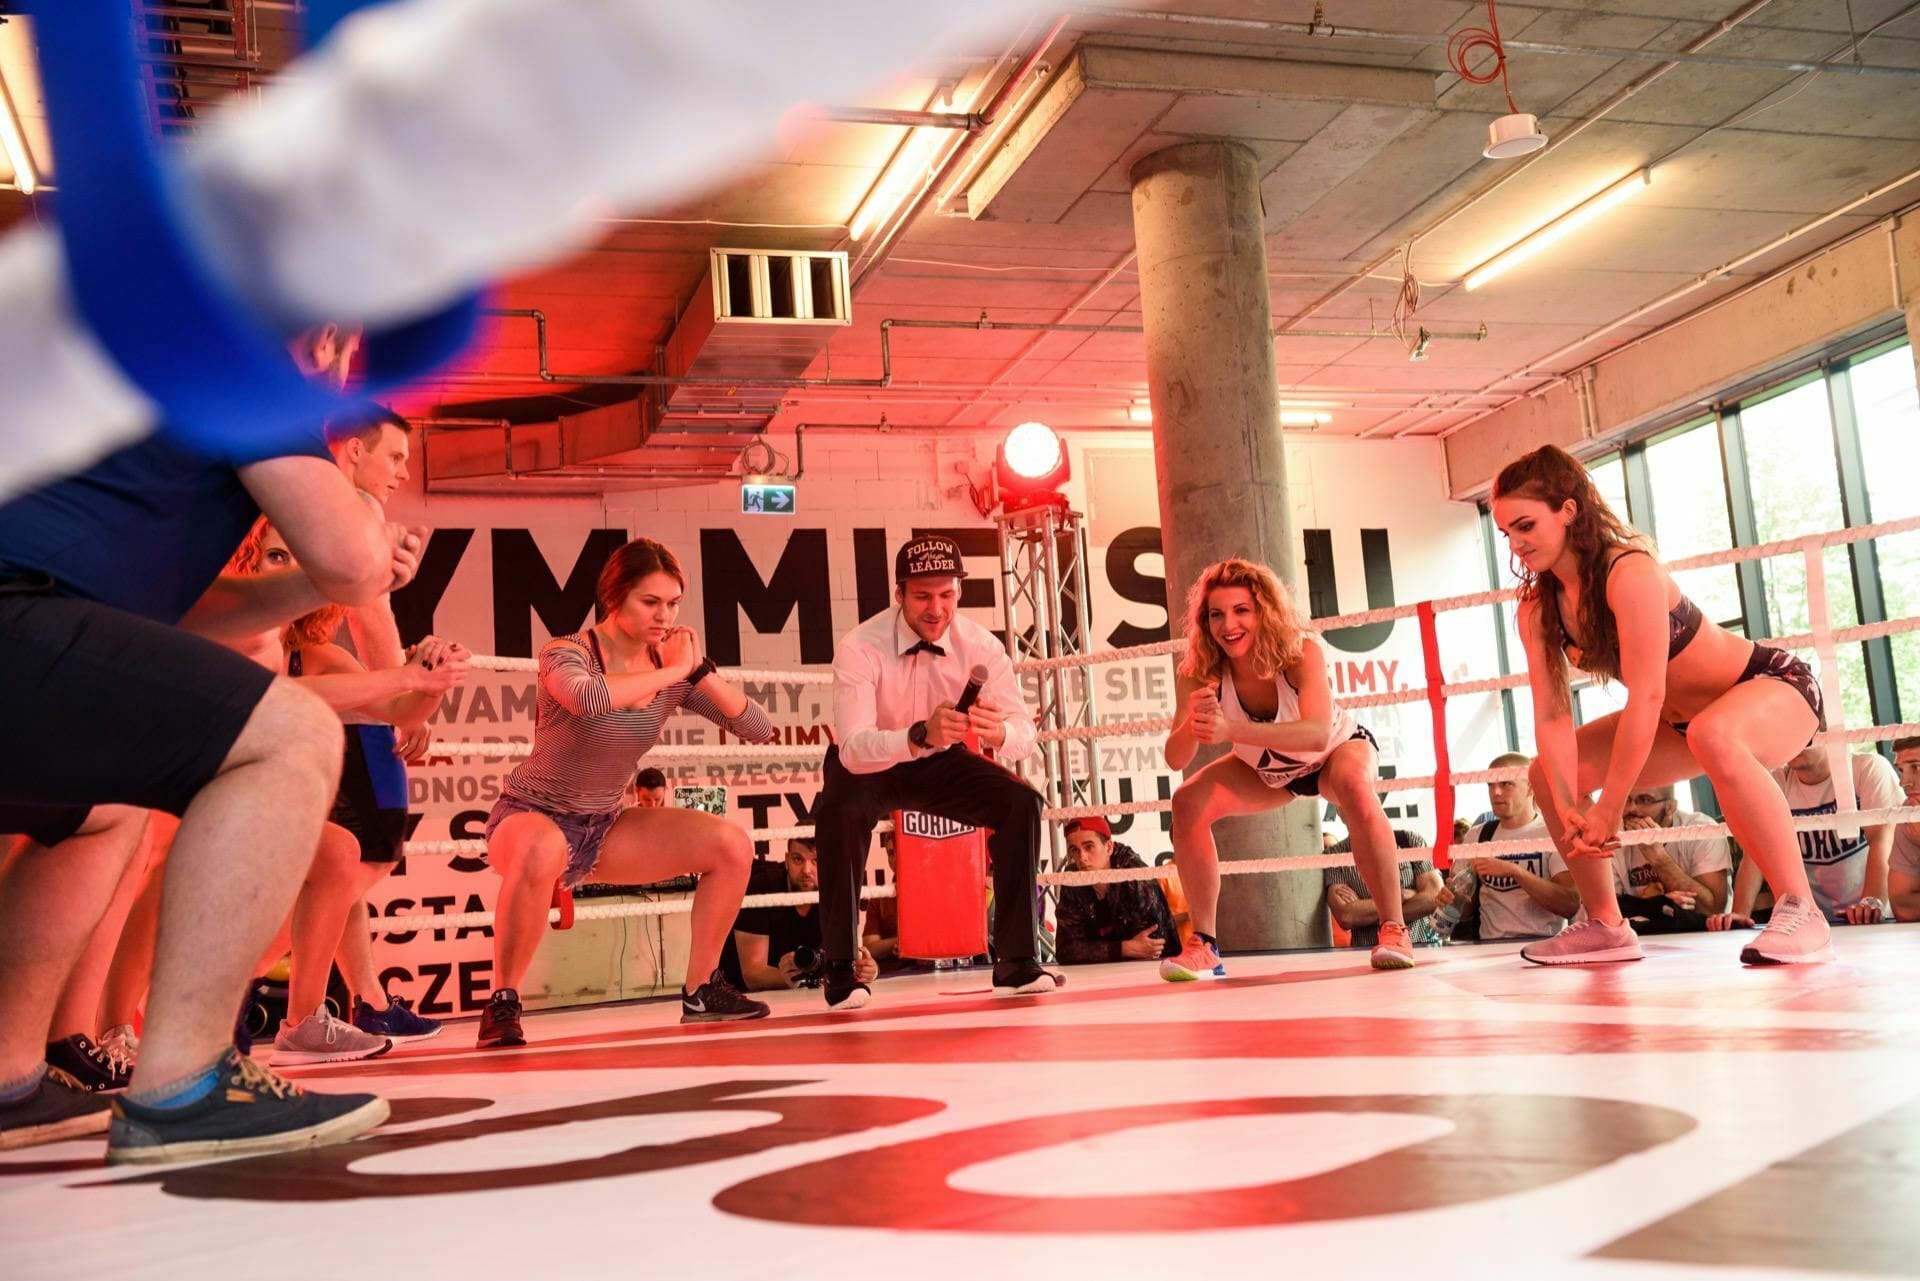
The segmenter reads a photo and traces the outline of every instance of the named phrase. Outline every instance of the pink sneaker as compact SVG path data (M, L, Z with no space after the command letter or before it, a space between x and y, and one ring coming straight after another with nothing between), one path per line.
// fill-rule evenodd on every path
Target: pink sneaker
M1371 954L1371 967L1380 970L1403 969L1414 968L1415 962L1408 928L1402 922L1385 921L1379 925L1379 939Z
M1215 947L1194 936L1178 955L1161 959L1159 970L1160 976L1168 982L1183 982L1225 977L1225 968Z
M1590 919L1573 923L1555 937L1528 945L1519 953L1524 960L1541 965L1591 964L1634 961L1644 959L1638 937L1624 922L1613 925Z
M1755 966L1828 962L1834 960L1829 926L1815 903L1800 895L1790 894L1779 898L1767 926L1760 936L1742 950L1740 957L1742 963Z

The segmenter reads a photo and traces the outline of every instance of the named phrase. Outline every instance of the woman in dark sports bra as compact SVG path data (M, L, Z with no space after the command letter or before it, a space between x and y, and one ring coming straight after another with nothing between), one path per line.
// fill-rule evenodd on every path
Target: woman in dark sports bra
M1749 965L1831 960L1826 923L1814 906L1785 799L1771 775L1808 744L1824 720L1818 683L1805 663L1784 651L1752 643L1708 621L1677 587L1644 538L1609 509L1580 461L1550 445L1523 456L1500 472L1494 486L1492 518L1507 538L1522 592L1518 622L1527 655L1538 751L1530 777L1540 810L1575 878L1588 918L1521 954L1541 965L1639 960L1640 944L1617 910L1612 866L1626 798L1635 787L1661 786L1704 774L1711 780L1733 834L1781 894L1771 924L1740 956ZM1570 668L1626 685L1626 709L1575 728L1571 710Z

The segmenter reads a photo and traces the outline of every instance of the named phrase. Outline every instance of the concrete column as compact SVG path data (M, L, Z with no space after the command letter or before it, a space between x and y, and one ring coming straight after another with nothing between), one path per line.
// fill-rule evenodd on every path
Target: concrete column
M1263 561L1293 588L1296 553L1287 497L1264 236L1264 214L1254 152L1236 142L1180 143L1136 162L1131 181L1169 607L1178 634L1187 590L1205 565L1232 555ZM1318 871L1226 878L1222 885L1219 933L1224 948L1249 949L1324 945L1328 940ZM1279 812L1223 822L1214 832L1223 861L1319 852L1317 805L1299 802ZM1204 749L1194 768L1221 754L1220 749Z

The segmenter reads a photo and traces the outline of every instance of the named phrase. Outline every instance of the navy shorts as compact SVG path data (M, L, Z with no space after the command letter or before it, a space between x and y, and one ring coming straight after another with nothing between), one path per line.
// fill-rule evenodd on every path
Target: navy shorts
M395 752L396 736L392 726L379 724L346 724L342 776L329 821L347 830L357 839L362 863L394 863L401 858L409 818L406 768Z
M562 876L563 884L570 890L588 881L599 860L600 849L606 835L622 812L618 810L600 814L573 814L553 811L504 794L495 804L485 825L485 836L490 840L495 828L509 817L522 813L541 813L556 825L567 842L569 853L567 866Z
M276 676L272 671L212 641L97 602L51 594L51 583L0 583L0 781L0 833L25 833L41 845L54 845L78 832L93 805L117 803L180 815L218 771Z

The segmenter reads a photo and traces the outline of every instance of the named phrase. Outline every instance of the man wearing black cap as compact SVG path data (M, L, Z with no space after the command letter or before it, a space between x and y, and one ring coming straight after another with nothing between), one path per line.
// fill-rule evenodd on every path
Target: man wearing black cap
M870 989L855 976L862 871L875 825L894 809L905 808L992 830L988 845L994 876L994 988L1027 994L1053 990L1062 980L1036 962L1037 876L1043 805L1040 795L1018 777L962 745L969 731L1003 760L1021 760L1035 748L1035 731L1004 648L990 631L957 614L960 580L966 577L958 546L949 538L930 536L909 540L895 556L896 608L870 618L841 639L834 662L835 747L825 755L823 787L815 810L826 1000L832 1010L859 1009L870 1000ZM987 674L969 711L954 710L976 666Z

